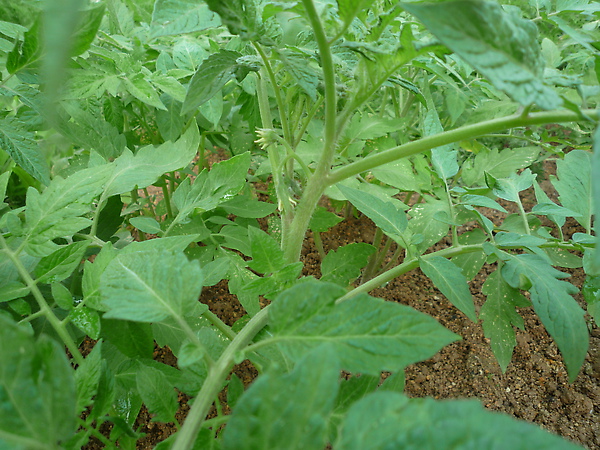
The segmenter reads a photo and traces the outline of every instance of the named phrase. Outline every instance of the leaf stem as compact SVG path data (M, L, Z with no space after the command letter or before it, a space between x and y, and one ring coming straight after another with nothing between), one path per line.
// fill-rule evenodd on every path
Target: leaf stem
M268 322L268 313L269 307L267 306L255 315L237 335L234 340L230 343L216 363L210 369L207 378L194 402L181 430L179 431L172 450L187 450L192 448L197 435L214 399L221 388L226 377L230 370L236 355L246 347L256 335Z
M55 315L39 289L35 281L23 265L17 255L11 250L1 233L0 236L0 244L6 254L13 263L22 279L30 290L39 306L40 310L68 349L76 363L80 365L84 362L84 359L75 343L69 334L65 326Z
M471 245L465 245L447 248L418 257L415 257L405 261L401 264L362 284L338 299L336 302L339 303L353 297L359 293L368 292L381 286L397 277L417 268L419 265L419 260L422 259L426 260L435 256L439 256L448 258L462 254L474 252L482 250L482 244L475 244Z
M339 168L333 171L326 181L327 186L333 185L343 180L387 163L441 146L512 128L553 123L571 122L581 120L581 115L575 112L566 111L555 111L531 113L525 118L518 114L461 127L426 137L404 144L400 145ZM583 110L582 113L596 120L600 119L600 111L594 110Z
M238 335L217 316L212 312L212 311L208 310L203 313L203 316L208 320L228 338L228 339L232 340Z

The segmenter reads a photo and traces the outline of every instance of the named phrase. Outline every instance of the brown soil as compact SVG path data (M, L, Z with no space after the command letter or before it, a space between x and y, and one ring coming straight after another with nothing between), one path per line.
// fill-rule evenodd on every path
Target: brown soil
M518 343L507 371L503 374L493 355L480 323L473 323L447 301L444 297L420 271L416 270L394 280L385 287L372 291L371 295L411 306L437 319L440 323L461 336L462 340L446 347L431 359L406 368L406 394L413 397L430 396L439 399L478 398L490 410L503 412L538 425L590 449L600 449L600 330L590 322L591 335L589 352L581 372L573 384L569 384L562 358L556 346L531 308L523 308L519 311L525 320L526 331L517 330ZM322 235L325 251L354 242L372 242L375 229L371 221L363 217L346 220ZM230 326L245 313L235 297L228 293L226 280L213 287L205 288L200 300ZM138 419L139 430L148 435L137 444L140 449L152 448L175 431L172 424L151 423L147 411L143 410ZM306 275L319 276L319 256L310 237L305 243L303 253ZM485 299L481 292L482 284L494 267L486 266L470 284L478 309ZM257 375L252 365L246 362L235 367L234 371L247 386ZM176 361L168 349L157 349L156 359L171 365ZM585 278L582 269L571 270L571 282L580 288ZM181 409L179 417L183 417L189 408L185 397L181 397ZM564 228L566 237L579 230L574 223L571 229ZM87 449L103 448L91 442ZM220 396L226 413L225 395ZM583 305L581 294L575 297ZM444 241L437 246L445 246Z

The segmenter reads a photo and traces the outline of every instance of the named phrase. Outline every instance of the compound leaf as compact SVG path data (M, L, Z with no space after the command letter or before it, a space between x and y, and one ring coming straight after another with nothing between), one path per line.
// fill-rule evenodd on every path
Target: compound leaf
M16 120L10 117L4 117L0 122L0 149L6 151L15 162L18 165L30 175L39 181L47 185L50 183L50 171L46 162L35 139L34 133L28 131Z
M433 449L438 448L507 448L525 450L533 446L537 448L575 450L579 447L532 424L516 420L510 416L496 413L485 410L479 402L474 400L455 400L440 402L430 398L420 398L410 399L402 394L393 392L376 392L355 403L346 415L341 431L341 437L334 447L347 450L405 448Z
M220 50L219 52L211 55L206 59L202 63L192 78L189 84L187 93L181 109L181 114L184 114L197 108L209 100L222 89L225 85L234 75L237 59L242 56L240 53L228 50Z
M545 327L556 342L562 354L571 383L576 378L585 358L587 352L589 341L587 326L584 317L584 312L571 295L579 291L572 284L558 280L570 276L555 269L539 256L530 254L520 254L510 257L502 269L502 274L505 280L514 288L528 288L534 308Z
M219 17L209 9L207 5L193 0L157 0L154 4L154 9L152 15L152 21L150 27L150 34L152 38L170 35L177 35L199 31L219 26L220 22Z
M186 166L190 163L196 154L200 140L197 126L193 123L176 143L167 142L157 147L147 146L140 149L134 156L128 149L113 162L114 167L112 175L106 186L104 195L107 197L128 192L136 187L143 188L155 182L163 174Z
M563 160L557 160L556 165L557 178L553 179L552 183L558 192L560 201L563 206L579 214L575 218L586 230L590 230L591 226L591 217L593 209L592 180L591 172L592 162L592 154L582 150L573 150L567 154ZM599 132L596 136L600 136Z
M157 322L170 317L182 317L192 312L197 313L201 309L206 310L207 306L199 304L198 300L203 284L203 273L197 261L188 261L183 253L160 249L121 254L111 261L101 277L100 288L104 304L109 310L103 317L145 322Z
M71 436L76 430L76 395L73 371L67 359L64 348L43 335L37 342L26 329L17 325L4 316L0 316L0 357L3 362L0 367L0 448L15 449L48 448L49 444L55 445Z
M349 371L377 375L383 370L398 371L410 364L430 357L444 346L456 340L457 336L442 326L432 318L409 307L396 303L386 302L362 293L336 305L335 300L346 293L345 289L333 284L307 280L281 293L271 305L270 316L273 340L290 359L298 360L311 349L326 342L333 345L344 369Z
M557 108L562 102L558 94L542 82L544 64L537 38L537 29L534 23L505 12L501 6L495 2L471 0L459 0L440 3L403 3L402 7L415 16L444 44L484 75L499 89L503 91L516 101L525 106L535 103L541 108L548 110Z
M360 271L367 264L369 256L375 251L374 247L365 243L352 243L339 248L335 251L330 251L322 261L321 270L322 274L321 281L330 282L346 287L360 275Z
M293 449L300 448L325 448L327 441L327 421L333 409L338 389L339 370L336 352L331 345L322 345L310 352L298 362L291 373L283 375L268 372L258 378L240 398L224 432L223 447L231 450L279 448Z

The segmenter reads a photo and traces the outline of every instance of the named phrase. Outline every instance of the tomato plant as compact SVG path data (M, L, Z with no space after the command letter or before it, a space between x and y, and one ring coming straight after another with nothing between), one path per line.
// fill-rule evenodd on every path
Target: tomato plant
M516 343L514 327L525 326L515 307L531 305L560 350L571 382L577 377L588 349L588 325L563 268L584 268L588 278L583 292L591 318L599 321L598 268L594 214L599 208L598 116L598 5L587 1L513 2L458 0L431 3L354 0L273 2L258 0L232 2L183 0L75 2L69 7L51 0L0 6L1 117L0 130L2 205L0 211L0 313L2 346L0 442L13 448L81 448L93 436L107 445L134 448L140 435L133 425L143 403L159 422L174 422L179 430L157 448L375 448L492 446L567 448L573 445L534 426L485 411L477 402L410 399L403 394L403 370L460 338L420 311L369 296L368 292L418 267L456 308L473 321L481 320L501 369L506 370ZM325 253L318 236L341 220L340 209L369 217L378 229L373 243L356 243ZM247 314L231 328L198 300L202 290L225 279ZM310 231L321 254L321 278L302 276L301 249ZM486 263L495 267L481 289L488 299L477 312L468 285ZM260 375L247 390L230 372L235 361L251 360ZM553 200L537 181L542 161L557 160ZM207 418L208 410L226 385L232 414ZM177 358L176 368L152 360L153 345L168 346ZM183 425L176 419L178 390L194 399ZM210 165L205 152L218 146L230 156ZM534 189L536 206L526 211L520 194ZM562 232L567 219L578 221L581 231L570 236ZM85 358L78 348L85 338L96 343ZM500 223L485 216L492 209L503 213ZM99 433L102 423L112 423L111 433ZM362 376L340 380L341 370ZM333 207L317 206L325 196Z

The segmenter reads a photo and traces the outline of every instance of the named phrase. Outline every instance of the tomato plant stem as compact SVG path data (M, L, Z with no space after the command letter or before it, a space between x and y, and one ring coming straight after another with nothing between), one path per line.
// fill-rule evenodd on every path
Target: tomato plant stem
M84 362L84 359L75 343L69 334L65 325L56 317L37 285L35 280L31 276L27 270L23 265L17 254L10 249L4 237L0 233L0 244L5 253L13 263L22 279L31 292L39 306L40 310L68 349L76 363L80 365Z
M581 116L573 111L553 111L532 113L525 117L520 114L513 115L457 128L394 147L390 149L336 169L331 174L326 181L327 185L333 185L343 180L387 163L423 152L433 148L460 141L474 138L486 134L493 133L512 128L537 125L577 121L581 120ZM595 110L583 110L582 113L597 121L600 117L600 113Z
M269 307L267 306L254 316L238 334L225 350L221 356L210 369L206 379L184 423L171 450L186 450L193 447L194 441L211 405L222 386L223 382L230 370L236 354L244 349L252 340L260 330L264 328L268 321L268 313Z

